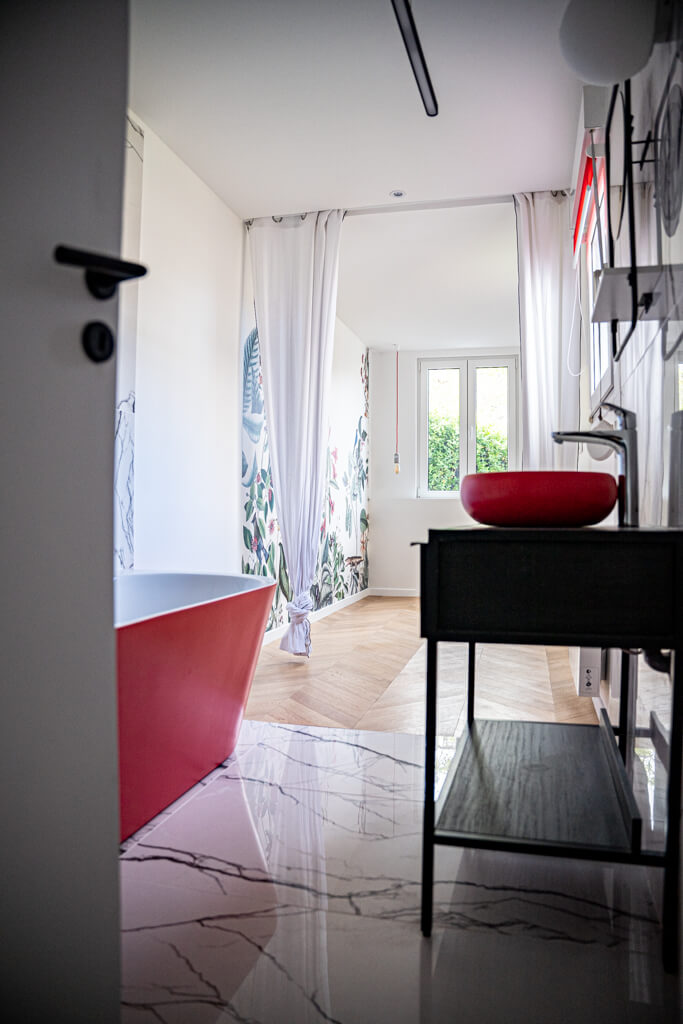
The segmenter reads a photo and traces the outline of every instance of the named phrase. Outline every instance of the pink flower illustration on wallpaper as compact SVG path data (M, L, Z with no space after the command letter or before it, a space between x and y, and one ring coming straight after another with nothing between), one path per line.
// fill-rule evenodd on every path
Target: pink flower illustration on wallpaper
M347 439L332 437L333 424L327 450L327 488L321 516L320 540L315 580L310 592L315 608L321 608L366 588L368 575L367 551L368 519L365 503L368 465L367 439L368 391L368 357L366 352L362 355L358 396L359 419L354 436ZM286 605L292 595L276 512L276 496L273 489L268 448L268 434L264 411L258 334L255 327L245 339L243 350L242 433L243 538L242 572L271 576L278 584L268 624L269 629L287 623Z

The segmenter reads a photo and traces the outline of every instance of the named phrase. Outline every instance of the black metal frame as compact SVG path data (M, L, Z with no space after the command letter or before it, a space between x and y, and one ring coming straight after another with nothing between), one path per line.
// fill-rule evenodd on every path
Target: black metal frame
M638 324L640 299L638 289L633 177L633 118L632 114L630 80L614 86L609 108L605 132L606 207L608 232L609 267L614 268L615 254L613 227L611 221L610 189L611 161L610 134L615 107L621 92L624 109L624 163L626 198L628 217L630 269L629 282L631 289L631 325L625 337L618 343L618 321L611 321L612 347L613 362L618 362ZM652 299L644 297L648 309ZM598 212L596 181L596 212ZM623 218L623 210L619 227Z
M432 926L434 845L442 844L662 867L664 871L663 924L663 963L667 972L678 970L680 862L681 781L683 759L683 531L668 529L552 529L464 529L430 531L428 543L421 545L421 635L427 638L425 776L421 926L424 936L430 936ZM641 850L637 828L630 846L619 848L531 840L512 836L480 835L436 829L434 792L437 696L437 650L439 641L467 642L469 651L467 711L468 731L474 726L474 665L477 642L570 644L582 646L671 648L672 716L668 748L668 801L666 847L663 852ZM615 778L625 770L621 761L634 734L635 689L630 656L625 653L622 668L624 690L618 728L611 727L605 717L599 726L583 726L619 736L619 753L612 753L621 767L610 766ZM512 611L507 626L499 625L494 595L489 603L485 587L468 577L476 566L519 593L521 609ZM548 607L544 575L557 573L558 564L563 597L556 610ZM586 567L596 555L602 561L603 577L586 580ZM634 800L625 773L620 802ZM454 763L440 800L446 799L458 767ZM452 570L461 555L469 559L467 571L456 573ZM666 741L656 723L652 725L653 741L661 747ZM582 601L577 613L578 629L567 609ZM604 565L609 565L609 592L605 593ZM644 567L634 580L634 565Z

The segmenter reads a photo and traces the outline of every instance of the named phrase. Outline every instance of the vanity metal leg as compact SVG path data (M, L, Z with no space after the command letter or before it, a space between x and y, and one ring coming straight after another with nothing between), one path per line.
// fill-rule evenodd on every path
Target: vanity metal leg
M467 720L468 726L472 726L474 719L475 681L475 668L476 646L475 642L468 642L468 677L467 700Z
M421 914L421 927L423 935L427 937L431 936L433 903L434 831L435 742L436 738L437 685L437 641L428 638L427 646L426 703L425 768L424 814L423 821L422 899Z
M672 709L669 756L667 834L666 853L663 895L663 957L664 969L671 974L678 971L679 948L679 921L681 833L681 801L683 758L683 651L672 651Z
M637 656L622 650L621 655L621 682L620 693L618 743L620 754L626 766L629 777L631 779L631 769L634 750L636 702L637 694Z

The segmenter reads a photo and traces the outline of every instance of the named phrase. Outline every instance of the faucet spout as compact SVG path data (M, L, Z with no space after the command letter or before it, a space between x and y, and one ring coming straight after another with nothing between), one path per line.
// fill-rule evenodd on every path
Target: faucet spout
M623 441L618 437L613 436L613 431L602 431L598 433L591 431L556 431L552 433L553 440L560 445L565 441L580 443L588 443L603 444L611 448L619 453L623 452Z
M619 526L639 526L637 438L634 413L605 402L604 407L612 409L616 414L619 426L614 430L588 431L557 431L552 433L553 440L559 444L566 442L587 443L605 445L616 451L618 458L619 488Z

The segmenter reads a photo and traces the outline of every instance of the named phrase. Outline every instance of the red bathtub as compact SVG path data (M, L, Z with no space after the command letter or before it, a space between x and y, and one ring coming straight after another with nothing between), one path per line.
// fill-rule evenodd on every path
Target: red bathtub
M276 585L268 578L240 575L229 576L161 573L135 573L115 579L115 600L117 635L121 840L128 837L228 757L235 747Z

